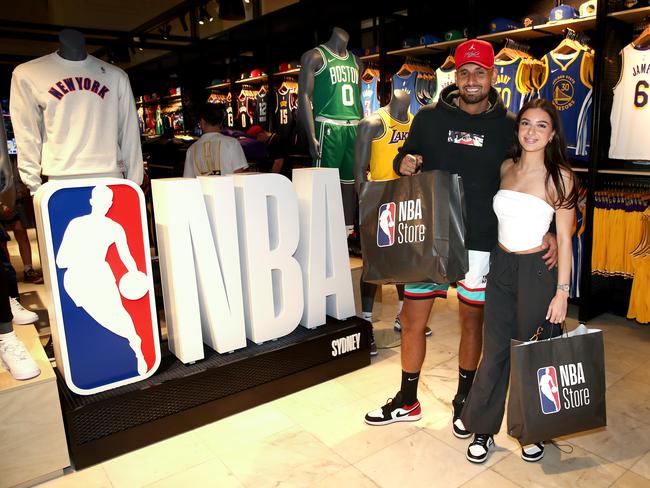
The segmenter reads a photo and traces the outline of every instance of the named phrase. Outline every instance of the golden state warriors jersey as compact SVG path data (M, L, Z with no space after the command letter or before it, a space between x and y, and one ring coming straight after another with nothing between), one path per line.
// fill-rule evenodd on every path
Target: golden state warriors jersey
M494 86L501 97L506 109L514 113L518 113L525 100L525 96L529 91L526 86L522 77L523 65L523 58L520 57L509 61L495 60L494 66L497 73L497 79Z
M593 55L585 49L567 55L551 52L545 55L542 60L545 66L545 70L540 90L540 96L552 102L560 116L565 134L567 146L567 154L570 158L581 159L587 159L589 154L591 124L593 108L592 101Z
M409 132L413 116L408 112L408 121L404 122L393 118L383 106L375 112L382 119L383 131L381 135L373 139L371 143L370 168L370 180L388 180L395 179L399 177L393 170L393 161L398 152L399 148L403 145Z

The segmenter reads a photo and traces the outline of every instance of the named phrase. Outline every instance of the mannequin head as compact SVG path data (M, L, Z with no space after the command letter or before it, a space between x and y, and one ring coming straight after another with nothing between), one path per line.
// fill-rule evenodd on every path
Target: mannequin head
M79 61L84 60L87 56L85 39L83 35L78 31L70 29L65 29L60 32L59 36L60 45L57 52L62 58L73 61Z
M347 49L347 44L349 40L349 34L343 29L338 27L334 27L330 38L326 44L329 48L337 52L342 53Z
M407 120L409 115L407 115L410 105L410 97L408 93L404 90L400 89L393 90L391 98L388 105L389 112L391 116L399 120Z

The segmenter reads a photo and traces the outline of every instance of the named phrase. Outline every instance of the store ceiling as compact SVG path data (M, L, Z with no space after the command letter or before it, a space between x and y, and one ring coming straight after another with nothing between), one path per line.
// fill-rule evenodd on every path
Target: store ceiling
M54 51L58 48L58 34L64 28L75 28L86 36L88 52L113 62L126 69L171 52L190 48L199 41L240 23L235 21L223 21L218 18L218 4L216 0L14 0L4 2L0 11L0 64L15 65ZM197 22L202 5L206 7L208 14L215 19L200 26ZM252 18L252 3L245 3L247 20ZM273 3L287 4L286 0L265 1L267 9L271 9Z

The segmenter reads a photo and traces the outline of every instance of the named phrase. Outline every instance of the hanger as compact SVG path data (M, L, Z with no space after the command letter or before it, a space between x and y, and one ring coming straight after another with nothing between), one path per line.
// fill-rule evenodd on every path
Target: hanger
M650 26L645 28L645 29L633 42L634 46L644 47L650 44Z
M453 54L455 54L451 51L445 60L440 67L440 69L444 70L448 70L454 68L455 66L455 59Z

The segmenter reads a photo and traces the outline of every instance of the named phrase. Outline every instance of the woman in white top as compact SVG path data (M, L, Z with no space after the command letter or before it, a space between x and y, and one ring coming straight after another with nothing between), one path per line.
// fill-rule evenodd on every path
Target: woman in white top
M502 163L500 189L494 197L493 206L498 219L498 245L492 253L486 295L483 353L474 383L466 401L461 417L466 428L476 434L467 451L467 460L480 464L486 460L490 449L494 445L493 436L499 431L503 418L510 368L510 339L529 340L540 326L546 325L543 336L557 335L561 327L552 324L561 324L566 316L572 260L572 247L571 243L577 196L575 177L565 157L565 143L559 116L550 101L537 99L523 105L515 125L516 139L511 158ZM558 249L558 269L548 270L540 257L544 252L541 246L543 237L555 215ZM522 447L522 458L527 461L537 461L543 457L544 445L540 443Z

